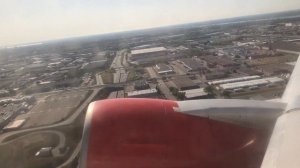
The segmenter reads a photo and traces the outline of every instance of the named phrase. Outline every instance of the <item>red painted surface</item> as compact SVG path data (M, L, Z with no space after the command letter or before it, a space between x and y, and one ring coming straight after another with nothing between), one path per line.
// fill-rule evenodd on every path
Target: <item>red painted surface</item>
M255 130L217 121L214 121L204 118L187 115L173 111L173 107L177 106L176 102L166 100L132 99L117 99L100 101L95 103L91 124L90 136L88 143L87 168L242 168L255 168L260 166L266 147L267 141L269 136L262 130Z

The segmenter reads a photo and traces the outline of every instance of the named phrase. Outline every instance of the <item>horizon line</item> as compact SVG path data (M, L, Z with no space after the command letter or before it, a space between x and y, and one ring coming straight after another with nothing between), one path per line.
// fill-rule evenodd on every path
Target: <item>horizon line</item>
M59 38L55 38L47 40L35 41L31 42L19 43L8 45L0 45L0 50L5 49L20 48L29 46L40 45L47 43L52 43L50 42L58 41L71 40L79 38L86 38L94 36L101 36L118 34L122 34L131 32L144 31L156 29L169 28L167 27L185 26L191 24L198 24L208 22L206 25L202 25L204 26L215 25L213 24L209 24L209 22L217 22L215 21L220 21L230 19L245 19L248 17L252 17L261 15L265 15L278 14L288 12L293 12L300 11L300 9L295 9L293 10L276 11L274 12L268 13L264 13L249 15L241 15L233 17L228 17L215 19L199 21L191 22L187 22L175 24L164 25L151 27L145 28L138 28L129 30L125 30L109 32L96 34L91 34L81 35L75 36L77 35L67 37ZM280 17L276 17L278 18L269 18L249 20L245 21L246 22L250 22L262 20L269 20L280 19ZM285 18L293 17L297 16L300 17L300 15L292 15L290 16L286 16ZM223 24L226 22L225 21L220 23L214 24L217 25ZM232 23L233 22L228 22L228 24Z

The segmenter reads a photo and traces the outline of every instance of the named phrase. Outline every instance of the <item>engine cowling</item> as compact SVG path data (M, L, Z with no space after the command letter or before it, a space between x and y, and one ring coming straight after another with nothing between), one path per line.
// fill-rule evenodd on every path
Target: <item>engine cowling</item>
M190 115L178 111L180 108L176 101L153 99L109 99L90 103L85 121L84 132L82 143L82 154L80 160L80 164L81 168L180 168L222 168L259 167L262 161L270 134L270 130L266 129L251 128L198 116Z

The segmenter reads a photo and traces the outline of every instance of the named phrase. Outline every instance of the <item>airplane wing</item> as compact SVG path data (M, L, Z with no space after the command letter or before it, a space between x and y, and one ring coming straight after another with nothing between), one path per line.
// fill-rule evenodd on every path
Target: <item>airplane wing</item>
M268 148L261 167L264 168L296 168L300 167L300 144L299 146L300 138L300 78L300 57L299 57L282 98L282 102L285 102L287 105L284 114L279 117L276 123Z
M238 168L242 167L253 168L263 167L268 168L299 167L300 161L298 157L300 153L300 146L296 144L300 141L300 135L297 134L300 121L299 99L300 91L298 87L300 83L300 61L298 61L281 102L256 101L252 100L220 100L216 99L210 100L175 101L152 99L114 99L97 101L90 104L87 111L84 128L80 161L80 168L96 168L100 167L111 168L203 168Z

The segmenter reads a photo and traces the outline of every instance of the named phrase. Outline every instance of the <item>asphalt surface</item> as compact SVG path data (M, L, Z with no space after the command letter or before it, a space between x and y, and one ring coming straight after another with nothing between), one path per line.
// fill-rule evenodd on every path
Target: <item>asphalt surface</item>
M96 75L95 73L96 83L98 85L103 85L104 83L103 82L103 78L102 80L101 74L97 73Z
M125 64L127 65L125 54L125 52L123 49L122 51L118 51L115 58L114 59L110 67L110 68L115 70L114 77L114 81L112 82L116 83L119 83L126 82L128 75L128 73L127 73L123 64Z
M148 67L147 70L151 78L156 78L158 83L158 87L160 90L164 95L167 99L172 100L177 100L175 96L171 93L168 87L165 83L158 75L152 67Z

